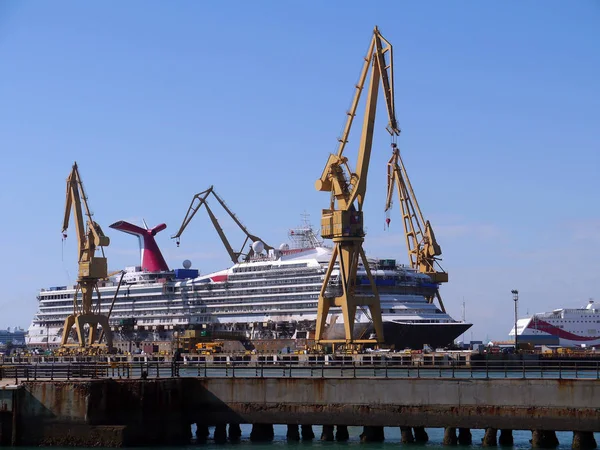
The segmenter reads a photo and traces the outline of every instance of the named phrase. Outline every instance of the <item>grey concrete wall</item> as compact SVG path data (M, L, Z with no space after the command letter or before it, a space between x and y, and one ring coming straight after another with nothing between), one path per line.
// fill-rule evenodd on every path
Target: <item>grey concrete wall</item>
M539 429L600 431L600 380L527 380L377 379L304 379L290 378L268 379L219 379L197 380L204 388L190 391L195 396L189 400L194 406L197 419L204 422L229 421L277 423L308 423L358 425L455 427L476 428Z

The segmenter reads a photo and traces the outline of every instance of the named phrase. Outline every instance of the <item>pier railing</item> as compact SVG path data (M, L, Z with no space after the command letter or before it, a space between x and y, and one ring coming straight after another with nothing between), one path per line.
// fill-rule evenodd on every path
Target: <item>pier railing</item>
M150 379L175 377L224 378L280 378L284 377L307 378L420 378L467 379L498 379L502 378L521 379L593 379L600 380L600 361L577 360L546 362L542 365L526 361L481 361L473 362L468 366L451 363L437 365L425 364L407 365L394 362L382 362L375 364L366 364L354 361L302 363L296 362L188 362L129 362L49 363L0 365L0 380L14 380L17 384L22 381L87 379L113 378L118 379Z

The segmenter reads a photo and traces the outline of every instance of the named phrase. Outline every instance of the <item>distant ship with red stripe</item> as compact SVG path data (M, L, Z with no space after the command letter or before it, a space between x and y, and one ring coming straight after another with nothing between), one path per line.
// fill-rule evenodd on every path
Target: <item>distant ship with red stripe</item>
M564 308L556 309L550 312L540 313L517 321L517 339L521 342L525 342L537 345L553 345L569 347L590 347L600 345L600 305L591 300L583 308ZM515 332L514 326L508 335L514 338Z

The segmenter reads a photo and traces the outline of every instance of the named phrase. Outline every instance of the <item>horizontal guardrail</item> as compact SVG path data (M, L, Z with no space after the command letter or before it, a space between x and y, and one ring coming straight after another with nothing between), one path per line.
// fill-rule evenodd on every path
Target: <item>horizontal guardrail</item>
M529 361L510 361L501 362L474 361L468 366L456 364L435 365L425 364L408 365L390 362L382 362L375 364L367 364L351 361L301 363L292 361L284 362L263 362L259 363L243 361L229 362L142 362L21 364L5 365L0 366L0 379L15 380L16 385L20 381L117 378L132 379L152 379L169 377L232 378L279 378L284 377L305 378L437 378L464 379L468 378L487 379L509 378L514 379L544 378L549 379L593 379L600 380L600 361L587 361L560 361L553 364L536 365Z

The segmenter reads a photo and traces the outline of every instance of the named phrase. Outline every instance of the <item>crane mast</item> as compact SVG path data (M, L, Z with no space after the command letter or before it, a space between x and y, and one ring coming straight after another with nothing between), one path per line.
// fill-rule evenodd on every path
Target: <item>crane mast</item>
M86 347L84 324L89 324L87 346L100 346L100 337L96 336L99 326L102 327L102 332L105 337L108 349L112 351L112 335L107 316L100 313L101 297L98 287L98 281L108 277L107 268L107 260L105 256L103 247L108 246L110 242L109 238L105 236L100 226L92 218L77 165L75 162L67 179L66 198L62 233L64 239L69 225L69 220L72 209L76 228L78 247L78 274L77 285L73 301L73 314L68 316L65 321L61 343L62 348L67 346L68 338L73 327L75 325L79 347ZM94 290L97 294L97 301L95 306L92 302ZM96 256L96 250L100 249L102 256ZM81 302L78 302L79 291L81 291ZM82 207L82 202L84 207L86 219Z
M321 176L315 183L316 190L331 192L330 208L322 211L321 228L321 237L333 239L334 246L330 262L321 289L319 298L315 341L324 343L344 342L348 344L371 343L376 341L355 339L353 335L355 318L357 307L369 307L378 343L383 341L383 329L379 295L362 246L365 235L363 225L363 205L366 193L367 177L372 145L380 80L382 85L389 119L387 130L394 137L400 134L395 116L392 47L390 43L382 37L376 26L361 72L352 103L342 135L339 139L338 153L330 155ZM366 80L370 73L370 79L367 91L366 107L359 147L356 169L353 173L348 166L348 160L343 154ZM341 307L344 321L345 339L324 339L324 329L328 313L331 307ZM361 259L371 286L372 295L358 295L356 291L356 277L359 263ZM338 263L341 288L341 296L331 296L327 291L333 269L336 262Z
M429 221L425 220L417 200L398 148L394 143L392 155L388 163L387 186L387 194L385 212L389 211L392 205L394 186L396 186L402 215L409 260L412 268L429 276L434 283L438 284L448 282L448 274L439 265L438 258L442 253L441 248L437 241L432 227ZM438 287L435 294L427 297L428 303L433 303L434 298L437 298L442 311L446 312Z
M273 250L272 246L268 245L258 237L250 233L233 212L229 208L222 198L214 191L214 187L212 185L207 189L199 193L194 196L180 228L176 234L171 237L176 240L178 247L179 245L181 236L186 228L202 205L204 205L206 210L213 225L226 249L227 252L234 265L240 262L240 257L244 256L243 261L248 261L254 254L254 249L251 244L248 253L244 254L243 251L248 242L262 242L266 250ZM210 207L207 199L211 194L219 203L245 235L246 237L239 251L235 251L231 245L217 219Z

